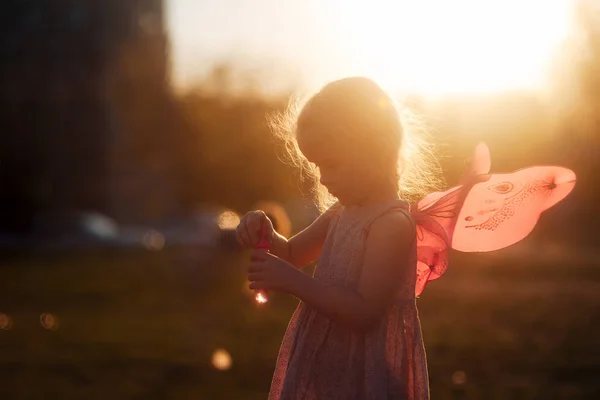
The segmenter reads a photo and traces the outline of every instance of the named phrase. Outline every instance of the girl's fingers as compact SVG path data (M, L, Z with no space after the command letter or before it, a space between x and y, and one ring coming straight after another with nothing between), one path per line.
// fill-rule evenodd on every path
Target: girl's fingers
M261 211L254 211L248 213L242 217L242 219L236 230L236 237L241 244L248 247L253 247L260 239L262 223L268 223L266 215Z
M264 250L258 249L257 250L253 250L250 254L250 259L253 261L265 261L268 257L268 252L267 254Z
M256 236L254 232L256 230L254 227L253 215L249 216L246 224L245 225L245 230L246 238L247 236L249 242L248 243L249 246L253 246L257 241L255 237Z
M249 281L259 281L264 280L264 274L260 272L250 272L252 273L248 273L247 277Z
M236 229L236 238L241 245L247 247L251 247L252 244L249 237L247 232L248 230L247 226L248 222L248 220L247 216L244 216Z
M240 236L243 243L245 247L251 247L252 245L251 239L249 238L246 227L240 232Z
M265 221L266 215L261 211L256 211L250 216L252 217L251 224L248 224L248 228L250 233L253 245L257 243L261 238L261 229L263 224L268 223Z
M262 281L253 281L249 286L249 288L253 290L262 289L266 289L266 282Z
M254 273L261 272L263 269L263 264L260 262L252 262L248 267L248 273Z

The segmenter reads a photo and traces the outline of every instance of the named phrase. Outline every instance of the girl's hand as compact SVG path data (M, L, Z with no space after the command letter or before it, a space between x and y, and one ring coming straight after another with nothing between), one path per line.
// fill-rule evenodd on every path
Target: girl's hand
M267 289L280 291L289 293L291 287L298 275L303 273L291 264L284 260L262 250L254 250L251 255L251 262L248 271L248 280L251 281L250 289Z
M263 211L257 210L246 213L242 218L236 230L236 238L239 244L244 247L254 247L260 239L261 229L262 224L264 224L267 237L270 243L271 242L275 233L272 222L270 220Z

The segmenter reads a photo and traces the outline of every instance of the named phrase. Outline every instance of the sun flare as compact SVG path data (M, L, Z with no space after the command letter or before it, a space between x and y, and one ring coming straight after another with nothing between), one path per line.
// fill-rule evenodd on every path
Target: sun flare
M570 31L572 0L384 0L358 1L332 0L232 0L224 1L169 0L169 28L172 46L174 86L194 85L194 79L210 73L211 63L230 58L242 64L285 71L289 69L299 71L298 78L310 89L321 86L328 81L351 75L367 75L391 90L433 95L472 93L492 93L520 90L539 90L544 88L550 63L559 45ZM262 82L266 88L282 77L270 72Z
M537 89L544 85L547 69L556 47L566 35L568 29L570 0L454 0L415 0L356 2L334 0L330 13L336 17L335 32L347 45L348 64L340 69L371 76L386 86L424 94L481 93Z

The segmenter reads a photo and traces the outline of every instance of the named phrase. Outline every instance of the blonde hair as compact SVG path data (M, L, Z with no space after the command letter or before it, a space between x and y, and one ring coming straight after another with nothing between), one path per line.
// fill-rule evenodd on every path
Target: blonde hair
M423 121L407 107L401 106L390 97L379 85L367 78L356 77L343 79L329 83L318 92L306 100L294 95L285 111L268 116L269 124L273 133L284 145L284 162L290 163L298 169L303 180L309 180L312 184L312 192L317 207L322 212L331 206L336 200L320 182L319 172L316 166L309 162L301 152L296 139L298 134L304 127L315 123L329 128L322 135L336 136L349 142L367 139L361 143L363 150L366 143L377 156L373 161L375 166L379 163L381 171L394 180L400 198L412 204L431 192L439 189L443 183L441 168L435 156L435 148ZM395 173L390 170L390 165L385 165L386 161L393 161L390 157L383 157L384 161L378 162L382 155L390 149L394 152L393 157Z

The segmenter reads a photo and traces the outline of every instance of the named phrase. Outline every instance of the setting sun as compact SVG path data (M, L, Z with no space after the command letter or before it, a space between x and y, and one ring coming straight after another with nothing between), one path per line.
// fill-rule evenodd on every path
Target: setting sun
M440 0L400 1L345 2L335 0L337 34L348 43L351 60L347 71L370 75L387 86L428 94L453 93L494 92L518 89L537 89L543 82L548 64L556 47L565 36L567 29L569 1L517 0L500 1L482 0L477 1L467 0L448 1Z
M195 4L192 0L171 0L169 22L173 45L175 86L191 84L212 57L227 58L227 54L238 54L236 59L260 66L261 60L272 67L273 60L281 60L282 70L291 66L301 74L305 83L310 86L319 86L327 81L350 75L368 75L390 89L428 94L487 93L520 90L537 90L543 87L554 51L567 34L572 0L454 0L375 0L368 2L334 0L320 1L281 1L259 0L252 2L231 0L221 3L209 1ZM204 32L202 26L223 27L218 31ZM270 81L278 78L270 76Z

